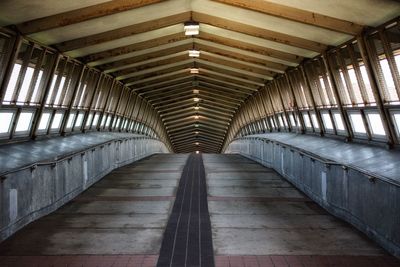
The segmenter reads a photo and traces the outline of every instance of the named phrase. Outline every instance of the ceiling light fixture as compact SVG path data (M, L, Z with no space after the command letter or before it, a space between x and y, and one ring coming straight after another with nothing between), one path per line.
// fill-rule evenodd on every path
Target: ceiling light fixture
M188 21L184 23L184 27L185 35L198 35L199 33L199 23L194 21Z
M199 106L195 106L194 108L195 110L199 110L200 107Z
M200 99L196 97L192 99L195 101L193 102L199 102L200 100Z
M199 90L197 89L193 89L193 93L196 94L200 93L199 92Z
M199 69L197 68L190 68L190 73L193 74L198 74L199 73Z
M195 145L199 145L201 143L197 142L196 141Z
M199 154L201 152L197 151L196 150L196 154Z
M199 116L197 115L194 116L195 119L199 119Z
M199 57L200 55L200 51L194 49L187 51L189 52L189 56L192 57Z

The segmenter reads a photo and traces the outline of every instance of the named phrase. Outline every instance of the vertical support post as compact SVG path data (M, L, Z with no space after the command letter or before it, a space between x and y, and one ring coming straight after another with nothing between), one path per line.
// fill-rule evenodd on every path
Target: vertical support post
M322 57L324 64L328 74L328 77L331 83L333 94L334 92L334 98L335 96L339 112L343 120L344 124L347 134L347 141L351 141L353 137L353 134L349 119L345 110L344 110L342 101L341 101L338 89L338 85L336 80L333 75L333 70L332 66L328 57L328 54L325 52Z
M299 109L293 86L291 81L289 78L287 73L285 73L284 76L288 85L289 89L289 92L293 100L293 108L295 113L297 113L298 119L300 123L300 130L301 134L304 134L305 132L305 126L304 119Z
M378 111L382 119L382 123L384 127L385 132L388 139L388 143L387 143L391 149L396 142L396 131L394 126L391 121L389 112L384 108L383 98L381 94L383 91L378 80L378 73L374 65L378 63L372 60L374 57L370 47L367 44L366 40L367 36L364 34L357 37L357 43L359 47L361 56L365 66L367 74L369 78L372 92L376 101Z
M65 112L62 122L61 127L61 135L65 136L64 135L66 134L66 127L69 115L71 114L71 112L73 105L75 99L79 88L80 87L82 78L85 71L85 66L82 64L78 79L73 89L73 92L71 97L70 102L66 111Z
M314 96L311 90L311 85L305 70L304 67L305 66L300 66L300 69L304 80L306 84L306 89L311 97L311 101L312 107L316 115L317 120L319 124L320 134L322 137L324 134L323 130L323 125L321 116L319 110L317 109L315 101Z
M47 77L46 78L44 90L39 102L40 103L40 107L38 109L35 113L32 124L30 135L33 140L37 137L36 134L37 129L39 125L39 120L40 120L46 104L46 100L50 91L50 86L51 88L53 78L57 69L60 59L61 61L61 56L60 54L56 54L51 68Z

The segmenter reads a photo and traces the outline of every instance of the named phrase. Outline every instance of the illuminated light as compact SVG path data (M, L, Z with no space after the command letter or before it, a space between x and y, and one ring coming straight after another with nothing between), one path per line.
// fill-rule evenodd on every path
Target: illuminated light
M194 50L190 50L188 51L189 53L189 57L199 57L200 55L200 51L196 50L192 49Z
M194 89L193 92L194 94L198 94L199 92L199 90L198 89Z
M197 124L194 125L196 128L200 126Z
M195 119L199 119L199 116L197 115L194 116Z
M199 102L201 100L198 98L193 98L194 102Z
M197 132L196 130L195 134L199 134L198 130Z
M193 74L198 74L199 73L199 69L197 68L190 68L190 73Z
M199 145L201 143L197 142L196 141L195 145Z
M185 35L198 35L199 33L199 23L197 22L191 21L184 23L184 27Z
M195 106L194 108L195 110L199 110L201 108L199 106Z
M196 150L196 154L199 154L201 152L197 151Z

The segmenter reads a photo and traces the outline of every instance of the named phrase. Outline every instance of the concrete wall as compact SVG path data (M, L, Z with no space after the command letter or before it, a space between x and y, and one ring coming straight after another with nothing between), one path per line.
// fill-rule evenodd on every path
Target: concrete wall
M224 153L238 153L256 161L265 166L274 169L311 198L331 213L340 218L350 223L363 232L395 256L400 257L400 190L399 186L368 175L360 171L319 158L290 146L262 138L244 138L233 141Z
M5 239L27 224L55 210L78 195L83 191L99 180L114 169L141 159L155 153L166 153L168 151L164 144L157 140L145 137L136 137L116 140L111 141L74 154L56 162L40 163L32 167L19 170L6 175L0 182L0 241Z

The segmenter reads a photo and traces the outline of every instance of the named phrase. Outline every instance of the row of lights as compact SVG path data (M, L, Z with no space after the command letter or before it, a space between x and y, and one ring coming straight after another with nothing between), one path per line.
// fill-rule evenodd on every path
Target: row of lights
M185 22L184 27L185 35L190 36L198 35L200 27L198 22L192 21L187 21L189 22ZM189 55L189 57L196 58L198 58L200 55L200 51L197 50L193 48L194 49L192 49L188 51ZM197 74L199 73L199 69L194 66L193 68L190 68L190 74Z
M193 21L189 21L184 24L184 27L185 35L189 36L198 35L199 33L200 26L198 22ZM189 57L196 58L200 57L200 51L193 48L194 49L192 49L188 51ZM194 64L194 68L190 68L190 74L199 74L199 70ZM200 101L200 98L194 96L193 100L197 103ZM200 116L196 114L194 117L195 120L199 120ZM200 108L198 103L194 108L195 110L199 110ZM193 91L194 94L199 94L199 90L195 89ZM199 126L196 122L193 127L198 128ZM199 142L195 142L195 145L198 146L201 144ZM199 131L194 132L196 136L199 134ZM198 154L201 152L197 149L196 154Z

